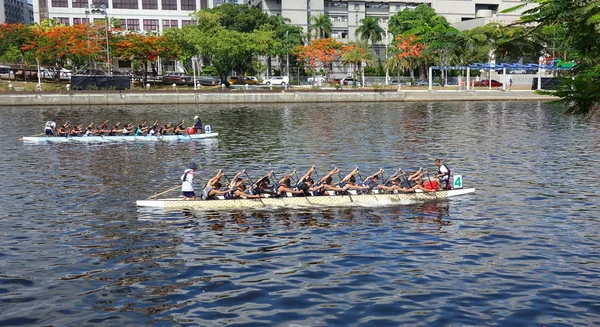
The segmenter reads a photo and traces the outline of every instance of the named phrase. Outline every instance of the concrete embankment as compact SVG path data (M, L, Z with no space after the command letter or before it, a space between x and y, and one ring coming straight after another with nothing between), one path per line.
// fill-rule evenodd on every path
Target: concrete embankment
M91 92L51 93L5 93L0 96L0 106L63 105L105 105L166 104L240 104L263 103L322 103L345 102L415 102L450 101L520 101L539 100L546 101L556 99L550 96L536 94L532 91L526 90L511 91L489 90L467 91L449 91L445 90L423 91L378 92L373 90L331 91L289 91L258 92L244 91L216 91L212 92L200 91L178 92L174 91L158 92L123 92L113 91L103 92L95 91Z

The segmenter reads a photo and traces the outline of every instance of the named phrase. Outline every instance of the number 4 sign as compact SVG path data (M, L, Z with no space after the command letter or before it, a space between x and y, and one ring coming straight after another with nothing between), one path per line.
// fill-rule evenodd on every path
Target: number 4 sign
M460 175L453 175L453 187L454 189L458 189L463 188L462 176Z

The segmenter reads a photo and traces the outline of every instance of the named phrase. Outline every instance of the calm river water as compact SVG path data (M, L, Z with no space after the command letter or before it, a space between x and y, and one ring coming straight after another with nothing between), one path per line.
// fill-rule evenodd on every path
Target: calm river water
M563 117L561 108L536 102L442 103L157 106L0 108L0 152L4 155L0 165L0 326L511 326L600 326L600 187L600 122ZM477 187L477 193L449 200L395 207L233 212L201 212L136 209L134 202L177 185L180 174L190 161L201 163L201 181L221 167L230 175L244 168L257 178L272 168L281 175L293 168L304 171L314 164L321 176L336 165L345 173L358 165L364 176L382 167L391 173L399 167L411 171L421 166L434 171L433 159L442 158L455 173L463 175L465 187ZM49 117L84 123L104 121L191 121L197 113L221 135L215 140L150 144L24 144L18 137L39 133Z

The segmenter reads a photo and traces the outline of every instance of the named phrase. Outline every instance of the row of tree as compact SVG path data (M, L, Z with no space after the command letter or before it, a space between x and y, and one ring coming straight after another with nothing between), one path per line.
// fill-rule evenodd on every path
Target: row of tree
M136 67L147 69L147 64L160 57L166 60L177 59L184 63L195 62L211 64L212 72L224 79L234 71L238 74L270 72L271 58L276 58L279 71L283 71L287 56L303 66L306 73L314 75L321 71L329 71L333 61L340 60L343 65L352 67L356 75L364 76L364 68L377 62L373 47L384 48L381 42L386 36L376 17L365 17L356 31L357 42L345 44L331 38L332 22L327 15L312 16L309 30L306 35L300 27L290 25L280 16L268 16L258 8L227 4L193 13L197 24L167 30L161 35L143 34L120 30L118 20L111 20L109 27L80 25L70 26L56 24L48 20L38 25L0 24L0 61L30 63L38 62L47 65L84 67L87 63L105 60L103 36L109 41L112 59L128 60ZM561 94L568 98L572 89L582 90L582 85L600 85L591 81L599 75L598 60L598 0L528 0L511 10L517 10L530 3L536 4L534 9L526 10L520 23L508 27L493 23L465 31L459 31L451 26L445 18L426 5L421 5L413 10L405 9L390 17L388 27L393 37L386 54L385 68L399 76L407 72L413 79L418 72L420 80L424 78L428 67L432 65L463 66L479 62L489 62L493 57L497 62L536 61L541 56L566 60L578 59L580 63L574 71L576 78L565 81ZM587 87L588 101L597 105L597 91ZM577 107L590 107L590 103L580 103ZM582 113L573 108L572 113ZM267 67L263 63L266 56Z

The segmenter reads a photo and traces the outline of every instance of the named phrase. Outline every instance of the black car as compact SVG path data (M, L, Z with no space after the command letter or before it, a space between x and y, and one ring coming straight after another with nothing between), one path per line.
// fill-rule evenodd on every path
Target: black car
M184 73L174 72L176 73L170 73L163 76L162 81L164 83L168 84L189 85L193 85L193 76L188 75Z
M211 76L199 76L197 79L197 83L204 86L217 86L221 84L221 82L219 78Z

